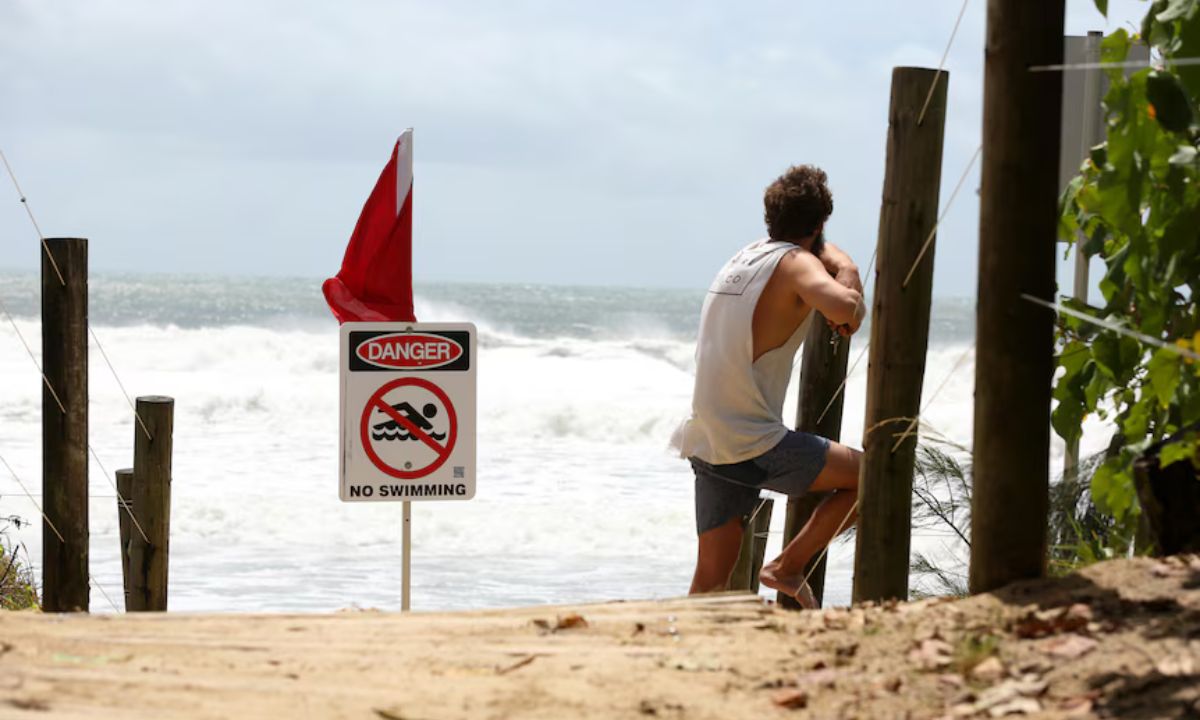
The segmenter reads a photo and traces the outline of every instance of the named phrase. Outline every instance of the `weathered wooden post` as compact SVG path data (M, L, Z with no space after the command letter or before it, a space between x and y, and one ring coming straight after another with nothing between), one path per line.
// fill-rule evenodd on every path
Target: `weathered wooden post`
M773 505L773 500L765 497L744 530L738 560L731 574L729 586L729 590L748 590L756 593L759 588L758 574L763 565Z
M1051 384L1053 371L1054 311L1022 299L1023 294L1050 301L1055 294L1055 253L1062 80L1060 72L1029 72L1031 66L1060 64L1063 54L1064 0L1016 2L989 0L986 31L978 287L970 585L971 592L985 592L1021 579L1043 576L1046 567Z
M129 555L131 535L134 531L131 519L132 505L133 468L125 468L116 470L115 476L116 482L119 528L119 537L123 584L123 594L127 606L131 587Z
M126 603L127 611L163 611L167 609L173 418L173 398L159 396L137 397L136 412L144 424L146 432L135 422L134 466L132 494L133 514L129 546L130 585Z
M43 609L49 612L89 611L88 437L88 345L87 340L88 302L87 240L82 238L47 238L41 263L43 390L43 487L45 519L43 523Z
M893 70L885 175L880 220L875 284L873 292L863 462L860 478L859 511L853 601L907 599L911 532L912 481L917 447L917 429L928 339L934 260L933 242L937 221L948 76L930 69L901 67ZM919 117L936 79L936 84L921 123Z
M848 338L836 338L822 316L818 314L813 320L803 346L796 428L800 431L813 433L835 441L840 441L844 401L844 383L846 379L850 342ZM798 534L824 496L820 493L810 493L799 498L790 498L788 502L783 541L784 547ZM820 560L811 562L805 569L809 584L818 603L822 604L827 556L821 555ZM778 593L777 602L784 607L798 610L801 606L789 595Z

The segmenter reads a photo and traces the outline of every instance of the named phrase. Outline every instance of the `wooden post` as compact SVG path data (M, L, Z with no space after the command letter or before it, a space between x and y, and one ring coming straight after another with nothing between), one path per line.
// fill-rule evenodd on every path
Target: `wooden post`
M134 515L130 520L131 528L129 545L130 587L127 593L127 611L163 611L167 610L169 551L169 534L174 400L168 396L137 397L136 410L150 436L135 422L134 463L132 497Z
M45 519L43 523L43 610L50 612L89 611L88 434L88 302L87 240L82 238L47 238L41 267L43 388L43 487Z
M1059 72L1029 72L1030 66L1060 64L1063 52L1064 0L1021 2L989 0L986 33L978 286L970 588L975 594L995 589L1017 580L1042 576L1046 568L1051 385L1053 370L1054 311L1022 299L1023 294L1047 300L1054 298L1061 80Z
M116 481L119 528L119 537L123 584L123 595L127 607L129 595L131 591L130 566L129 556L131 535L134 531L131 519L132 505L133 468L125 468L115 471Z
M763 506L758 516L749 528L752 537L751 564L749 571L750 579L750 589L757 594L760 585L759 574L764 563L766 548L769 537L770 524L773 511L773 500L768 498L763 500Z
M813 433L834 441L840 441L844 401L844 387L849 355L850 339L839 337L833 342L835 335L826 323L824 317L818 314L813 320L803 348L796 427L799 431ZM817 506L826 496L822 493L809 493L798 498L789 498L783 540L785 546L798 534ZM811 561L804 571L809 577L809 583L818 605L822 604L827 556L822 555L819 563ZM799 603L789 595L777 593L777 601L783 608L800 609Z
M886 163L873 297L869 362L853 598L855 602L907 599L911 529L912 482L917 445L917 428L928 340L934 260L933 235L937 220L948 75L923 68L897 68L893 69ZM922 123L917 122L936 77L936 84Z
M759 588L758 576L763 564L773 508L773 499L765 498L760 500L761 505L744 530L738 559L731 574L728 589L733 590L746 590L757 593Z

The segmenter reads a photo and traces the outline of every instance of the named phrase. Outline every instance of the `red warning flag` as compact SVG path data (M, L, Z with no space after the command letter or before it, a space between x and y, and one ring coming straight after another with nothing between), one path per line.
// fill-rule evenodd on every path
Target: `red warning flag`
M412 291L412 130L408 129L399 137L389 160L365 204L346 249L341 269L337 276L326 280L322 287L326 300L339 323L355 321L414 321Z

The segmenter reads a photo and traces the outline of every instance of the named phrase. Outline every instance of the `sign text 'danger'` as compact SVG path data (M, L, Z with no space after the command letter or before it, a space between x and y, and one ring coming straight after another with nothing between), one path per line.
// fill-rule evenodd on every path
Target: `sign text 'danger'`
M452 363L464 353L463 348L456 342L446 337L416 333L396 333L372 338L360 344L356 349L357 356L364 361L380 367L405 368L434 368Z

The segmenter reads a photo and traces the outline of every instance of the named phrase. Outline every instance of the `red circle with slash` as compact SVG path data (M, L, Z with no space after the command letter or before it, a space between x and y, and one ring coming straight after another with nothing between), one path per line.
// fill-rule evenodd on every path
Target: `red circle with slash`
M440 387L424 379L407 377L390 381L379 388L366 402L361 421L361 441L367 456L380 471L390 476L401 479L417 479L427 476L442 466L450 456L457 438L457 418L452 402ZM391 466L378 455L372 446L370 431L370 417L373 410L381 411L413 437L431 448L437 457L429 464L417 469L402 469ZM407 386L415 386L428 391L444 406L449 422L445 445L441 444L409 419L391 407L383 398L390 391Z

